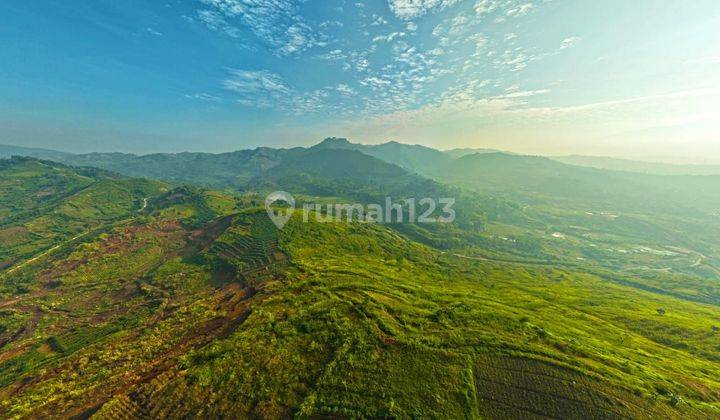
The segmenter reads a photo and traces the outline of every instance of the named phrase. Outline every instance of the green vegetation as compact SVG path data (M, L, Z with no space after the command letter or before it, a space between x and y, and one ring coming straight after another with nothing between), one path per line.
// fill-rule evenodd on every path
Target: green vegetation
M463 190L430 180L356 151L324 147L312 150L258 151L192 157L207 164L194 186L179 185L190 172L165 170L170 185L26 158L0 161L0 313L0 417L7 418L69 417L122 418L234 417L554 418L712 418L720 416L720 293L715 220L707 210L716 196L710 187L688 214L673 206L652 206L643 201L651 194L668 194L668 204L686 196L653 187L653 178L639 178L644 192L635 197L621 189L599 197L582 192L583 185L599 185L594 172L559 172L554 162L516 161L515 172L535 170L536 177L520 186L522 176L508 176L506 189L490 174L509 170L504 163L463 173ZM336 223L303 222L299 213L279 232L261 207L265 189L294 189L299 202L355 199L366 204L382 197L458 196L458 222L452 225L378 225L359 221ZM166 158L101 155L115 165ZM488 153L461 159L509 159ZM229 175L236 159L248 170ZM572 173L574 182L551 187ZM216 178L213 167L229 172Z

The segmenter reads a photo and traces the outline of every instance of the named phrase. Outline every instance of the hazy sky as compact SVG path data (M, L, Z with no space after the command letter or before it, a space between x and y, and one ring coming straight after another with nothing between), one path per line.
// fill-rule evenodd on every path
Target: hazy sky
M0 4L0 143L70 150L169 151L224 151L251 147L309 145L329 136L342 136L358 142L375 143L393 140L442 148L485 147L540 154L589 154L639 157L720 160L720 1L620 0L382 0L369 1L315 0L94 0L90 1L4 0Z

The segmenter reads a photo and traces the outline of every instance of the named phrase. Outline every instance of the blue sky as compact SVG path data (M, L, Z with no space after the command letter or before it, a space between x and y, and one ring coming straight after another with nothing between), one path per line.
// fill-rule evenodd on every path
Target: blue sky
M0 5L0 143L83 151L224 151L251 147L310 145L327 136L343 136L359 142L376 143L392 140L438 147L490 147L529 153L552 154L582 153L633 157L720 160L720 10L720 2L712 0L679 1L507 0L380 0L372 1L270 0L94 1L4 0Z

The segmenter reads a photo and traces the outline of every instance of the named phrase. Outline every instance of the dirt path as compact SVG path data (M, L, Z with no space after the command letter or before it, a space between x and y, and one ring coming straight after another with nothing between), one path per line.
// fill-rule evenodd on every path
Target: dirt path
M8 275L17 270L42 258L59 249L63 246L70 242L74 241L83 237L87 235L93 231L88 231L67 240L57 245L52 247L41 253L29 259L24 261L16 266L10 269L2 275L3 277Z
M483 261L491 261L490 259L482 257L473 257L460 254L451 254L454 256L459 258L472 260Z

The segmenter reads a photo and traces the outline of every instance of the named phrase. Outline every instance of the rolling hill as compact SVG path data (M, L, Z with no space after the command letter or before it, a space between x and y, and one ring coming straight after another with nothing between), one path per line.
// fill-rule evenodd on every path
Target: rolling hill
M2 161L3 190L43 191L44 182L75 192L37 198L37 215L8 222L32 224L72 202L76 217L103 228L80 238L56 238L53 250L41 242L11 270L0 271L0 415L7 418L37 417L124 418L232 417L239 418L319 417L582 418L710 418L720 413L719 357L717 343L720 306L692 300L626 281L618 274L560 265L496 260L435 249L419 243L387 226L360 222L320 223L297 215L279 232L251 197L131 179L29 159ZM108 210L105 196L118 206ZM87 191L93 200L76 199Z
M716 239L720 233L720 189L717 176L664 176L597 169L564 164L547 158L496 153L471 154L455 159L429 148L391 143L375 146L356 145L344 139L330 138L312 148L278 149L263 148L220 154L187 153L138 156L125 154L73 155L64 159L67 164L98 167L119 172L127 176L157 178L175 185L187 183L228 192L261 194L280 189L289 190L302 201L335 200L368 203L382 202L387 195L399 200L408 197L457 197L458 223L451 226L428 225L394 226L398 231L428 245L444 248L473 247L479 255L560 263L591 262L616 271L626 271L657 283L680 285L678 274L714 278L720 271L720 251ZM413 168L402 168L393 162Z
M431 148L419 145L409 145L403 144L393 141L377 145L365 145L353 143L343 138L328 138L311 148L316 149L355 150L403 168L409 171L425 175L432 173L436 173L451 165L454 158L450 155Z
M158 193L163 186L161 182L124 178L96 169L75 169L54 162L16 157L8 160L0 160L0 252L0 267L14 267L17 262L72 238L76 239L128 218L134 217L143 206L147 198Z
M62 152L53 150L45 149L16 146L2 145L0 143L0 159L6 159L15 156L33 157L34 158L60 161L72 155L71 153Z

